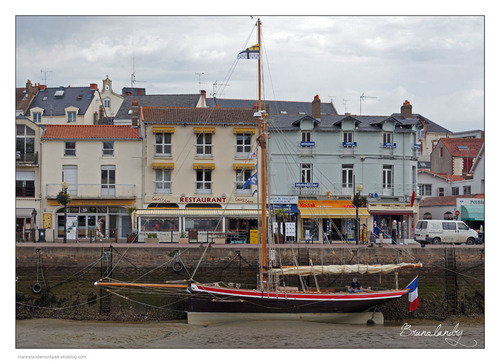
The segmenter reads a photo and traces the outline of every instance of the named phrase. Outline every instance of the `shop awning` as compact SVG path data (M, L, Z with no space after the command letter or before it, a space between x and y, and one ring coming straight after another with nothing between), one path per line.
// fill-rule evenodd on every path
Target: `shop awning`
M461 208L461 220L474 221L484 221L484 205L462 205Z
M255 133L255 129L253 128L240 128L234 127L233 130L234 134L253 134Z
M34 209L32 208L16 208L16 218L31 218L33 217Z
M299 208L301 217L304 218L356 218L356 208L344 208L346 209L338 208ZM362 218L366 218L370 216L369 211L365 208L358 208L358 217Z
M406 210L403 209L399 210L370 210L370 214L375 215L413 215L415 212L412 210Z
M214 134L215 132L215 127L194 127L193 130L194 133L199 134L204 134L209 133Z
M261 216L260 210L256 209L196 209L162 209L157 208L153 209L146 209L136 210L136 216L169 216L173 217L177 216L206 217L212 216L215 217L252 217L256 218Z

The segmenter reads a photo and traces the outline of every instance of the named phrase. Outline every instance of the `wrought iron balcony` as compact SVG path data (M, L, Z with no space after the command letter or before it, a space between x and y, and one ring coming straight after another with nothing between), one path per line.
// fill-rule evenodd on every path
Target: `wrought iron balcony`
M90 184L79 184L77 185L69 185L68 191L72 199L78 198L79 199L96 199L100 198L109 199L129 199L136 198L136 184L116 184L112 185ZM61 185L60 184L46 184L46 198L56 198L58 193L61 191Z

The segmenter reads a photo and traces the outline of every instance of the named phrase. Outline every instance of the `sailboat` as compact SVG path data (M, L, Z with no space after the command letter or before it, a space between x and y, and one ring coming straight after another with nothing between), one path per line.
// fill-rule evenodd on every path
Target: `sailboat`
M302 283L304 277L312 276L317 284L316 276L324 274L378 274L395 272L397 276L398 269L423 267L421 263L405 263L378 265L365 265L361 264L314 266L311 261L310 266L273 267L268 259L267 192L267 145L266 114L263 110L261 90L261 22L259 18L256 23L258 36L258 44L240 53L243 57L258 59L258 111L253 115L259 119L258 128L260 186L259 190L261 207L260 228L260 257L258 281L256 289L245 289L237 284L202 284L191 279L187 284L161 284L129 283L98 281L95 285L103 287L175 288L186 289L189 294L187 317L189 324L204 325L227 321L244 320L265 320L270 319L293 320L339 323L383 323L383 314L373 308L387 302L400 298L409 292L409 288L393 289L374 291L370 289L362 289L358 293L340 292L321 288L316 284L316 289L308 289L303 283L300 287L288 287L282 284L284 276L296 275Z

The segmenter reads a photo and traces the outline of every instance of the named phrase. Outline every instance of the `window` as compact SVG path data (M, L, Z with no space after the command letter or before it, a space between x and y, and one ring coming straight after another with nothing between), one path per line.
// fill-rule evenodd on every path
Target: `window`
M438 196L443 196L445 195L444 190L444 189L445 188L442 187L438 188Z
M35 171L16 171L16 197L35 197Z
M455 195L459 195L459 187L451 187L451 194L457 196Z
M249 152L250 154L251 149L252 139L252 135L250 134L236 134L236 153L239 154L243 154L248 155Z
M101 194L104 196L114 196L115 194L115 166L101 166Z
M432 220L432 214L428 212L426 212L425 214L424 212L423 219L426 220Z
M443 218L445 220L453 220L453 216L452 212L451 212L447 211L449 212L444 213Z
M383 165L383 173L382 184L383 194L386 195L390 195L392 194L393 184L393 167L390 165Z
M305 165L304 163L300 165L301 171L301 182L304 183L311 183L312 181L312 173L313 165L308 163L306 164Z
M427 227L427 221L418 221L416 228L419 229L426 229Z
M68 186L68 191L71 196L77 196L78 188L78 169L76 165L64 165L62 171L62 180L60 181L64 181L68 183L69 187Z
M443 230L450 230L455 231L456 229L456 223L454 222L443 222L442 224Z
M418 185L419 191L420 196L431 196L432 189L432 185L430 184L420 184Z
M201 169L196 171L196 193L211 193L212 191L212 181L211 177L212 171L209 169Z
M75 122L76 120L76 111L68 111L68 122Z
M32 129L24 125L16 125L16 160L27 162L35 162L35 131Z
M463 186L463 193L464 195L471 194L471 186Z
M465 223L461 222L457 222L458 231L459 230L469 230L468 226Z
M103 155L106 156L113 156L114 154L114 142L103 142Z
M158 193L167 194L171 193L171 170L169 169L157 169L155 173L155 192Z
M252 170L248 169L239 169L241 170L236 170L236 193L245 193L250 192L250 185L248 185L244 188L243 189L243 184L250 178L252 174Z
M343 135L343 142L346 143L352 143L353 141L353 132L344 132Z
M110 104L111 102L109 97L106 97L104 100L104 107L109 108L110 106ZM109 87L108 84L107 87Z
M199 133L201 134L197 134L196 145L196 154L199 156L211 156L212 154L212 134L206 133Z
M383 133L383 143L385 144L392 143L392 133Z
M76 156L76 142L65 142L65 146L64 153L65 156Z
M171 155L172 151L172 134L170 133L156 133L155 136L155 151L156 155Z
M443 157L444 149L442 146L440 149L440 157Z
M41 121L42 113L40 112L34 112L33 115L33 121L36 123L40 123Z
M342 165L342 188L347 188L352 189L353 187L353 165Z

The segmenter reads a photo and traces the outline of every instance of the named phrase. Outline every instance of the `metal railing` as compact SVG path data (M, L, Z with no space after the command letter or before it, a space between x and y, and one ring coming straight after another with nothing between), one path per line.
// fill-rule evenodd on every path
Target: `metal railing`
M76 185L69 185L68 191L72 198L136 198L136 184L124 184L106 185L106 189L100 184L78 184ZM56 198L61 189L61 184L46 184L46 198Z
M16 151L16 163L19 164L38 164L38 152L28 153L22 153L18 151Z

